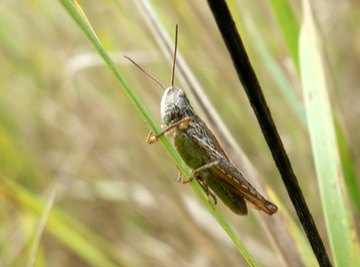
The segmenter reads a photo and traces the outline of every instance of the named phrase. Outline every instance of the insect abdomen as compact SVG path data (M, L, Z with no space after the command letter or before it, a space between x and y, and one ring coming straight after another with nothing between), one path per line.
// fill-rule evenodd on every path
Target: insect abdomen
M209 175L206 180L207 185L208 185L213 192L222 200L224 204L230 208L234 213L241 215L245 215L248 213L247 206L245 200L239 193L232 189L232 187L225 182L223 181L214 174L213 175Z
M234 213L242 215L247 215L247 207L245 201L242 196L237 193L228 185L218 177L210 170L208 170L198 174L200 179L205 181L205 182L210 188ZM207 153L202 152L203 148L198 145L198 143L194 142L188 134L190 134L186 131L176 130L174 137L174 143L177 150L180 155L185 162L190 168L194 170L205 165L205 164L210 163L210 159L203 156Z

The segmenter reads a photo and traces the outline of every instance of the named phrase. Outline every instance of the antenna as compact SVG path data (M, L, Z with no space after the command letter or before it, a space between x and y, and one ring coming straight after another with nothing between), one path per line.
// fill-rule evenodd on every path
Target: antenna
M176 62L176 58L178 42L178 24L176 24L175 33L175 43L173 59L172 71L171 80L171 84L172 88L174 88L175 70Z
M144 69L129 57L127 56L123 56L127 59L137 67L149 77L154 81L160 85L164 90L166 90L165 86L156 78L151 74Z

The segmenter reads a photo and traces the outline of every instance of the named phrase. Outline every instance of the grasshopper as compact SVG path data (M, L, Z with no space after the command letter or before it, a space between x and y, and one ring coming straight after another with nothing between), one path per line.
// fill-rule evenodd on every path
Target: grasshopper
M160 110L162 131L155 136L151 130L145 142L151 144L157 142L160 136L166 135L172 137L174 141L174 145L184 161L192 170L192 176L186 182L196 179L207 194L213 198L215 205L217 202L216 194L234 213L245 216L248 212L246 201L250 202L257 209L271 215L277 211L277 206L264 198L244 177L230 161L217 139L201 118L196 114L185 93L182 89L174 86L174 77L176 61L178 29L176 24L175 43L171 81L171 86L166 89L159 81L134 62L131 58L126 57L146 74L155 81L160 84L165 91L162 97Z

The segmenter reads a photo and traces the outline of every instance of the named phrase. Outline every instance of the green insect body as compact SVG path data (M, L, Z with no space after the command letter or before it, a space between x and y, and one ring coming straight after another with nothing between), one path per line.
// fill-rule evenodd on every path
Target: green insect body
M171 87L166 89L163 95L161 103L161 118L162 126L165 130L161 134L172 135L175 147L185 162L194 172L193 178L197 179L207 193L213 196L213 191L235 214L246 215L248 210L245 200L249 201L256 208L270 215L277 211L277 207L273 204L265 199L261 194L257 192L230 161L215 136L195 112L190 103L183 90L175 87Z

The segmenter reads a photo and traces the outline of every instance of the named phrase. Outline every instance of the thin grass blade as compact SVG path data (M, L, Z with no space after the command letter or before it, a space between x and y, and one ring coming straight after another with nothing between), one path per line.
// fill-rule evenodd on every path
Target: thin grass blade
M300 39L300 61L301 77L309 130L311 142L320 192L330 244L336 266L356 266L360 263L359 258L359 244L355 234L349 204L344 189L344 179L341 167L340 157L336 137L335 129L330 102L328 94L328 88L318 36L309 1L303 0L304 13Z
M118 80L136 108L149 124L155 132L159 132L159 128L150 113L147 109L144 104L127 82L116 66L114 62L110 57L93 30L84 13L78 4L74 5L76 1L62 0L60 1L68 12L84 32ZM256 259L252 256L240 240L232 228L220 213L210 204L206 195L196 180L194 178L192 185L195 190L217 221L233 241L235 245L244 258L249 264L251 266L260 266ZM190 172L182 160L173 147L166 138L161 137L160 140L169 154L187 177L190 177Z

